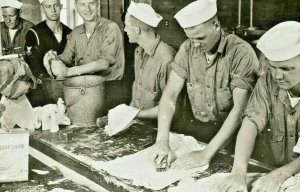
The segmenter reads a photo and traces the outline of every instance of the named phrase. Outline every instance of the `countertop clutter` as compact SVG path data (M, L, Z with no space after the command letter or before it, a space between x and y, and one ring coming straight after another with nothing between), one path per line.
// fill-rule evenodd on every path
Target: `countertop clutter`
M103 117L100 123L100 127L75 127L63 128L57 133L51 133L48 131L36 131L30 135L30 145L34 148L38 150L52 158L93 181L109 191L127 192L144 191L153 191L142 187L133 186L130 181L117 178L110 175L104 171L97 171L91 166L98 161L107 161L135 153L151 146L155 141L156 129L144 122L140 121L136 121L129 129L114 136L110 137L104 133L104 127L107 122L107 117ZM220 153L213 160L208 169L194 178L199 179L212 175L213 173L228 172L231 170L233 159L229 154L224 153ZM266 172L267 168L258 163L257 165L249 164L249 172ZM168 187L166 188L159 191L167 191Z

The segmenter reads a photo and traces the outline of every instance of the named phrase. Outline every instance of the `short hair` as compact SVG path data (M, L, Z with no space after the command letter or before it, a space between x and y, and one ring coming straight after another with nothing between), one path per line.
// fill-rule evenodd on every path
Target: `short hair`
M147 32L150 31L155 31L155 28L141 21L129 13L127 11L128 16L129 14L129 19L136 25L140 27L141 27L142 30Z

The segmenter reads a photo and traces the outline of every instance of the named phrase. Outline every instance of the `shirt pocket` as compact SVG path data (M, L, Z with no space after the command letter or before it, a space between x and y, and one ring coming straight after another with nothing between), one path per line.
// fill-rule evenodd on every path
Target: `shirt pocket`
M271 147L271 152L273 155L273 159L274 157L275 162L284 162L285 156L285 133L281 132L277 130L273 130L271 137L271 143L270 141Z
M217 106L219 111L224 112L230 111L233 105L233 100L231 91L228 86L223 88L217 88L216 90Z

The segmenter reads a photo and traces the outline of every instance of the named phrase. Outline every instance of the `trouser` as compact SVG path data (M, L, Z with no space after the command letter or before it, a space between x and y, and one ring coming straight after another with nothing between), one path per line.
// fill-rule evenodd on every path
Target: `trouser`
M33 107L42 106L52 103L52 104L56 104L58 99L58 98L62 98L64 100L63 86L61 81L49 80L42 80L42 83L38 83L36 89L31 89L29 93L27 95L28 98Z

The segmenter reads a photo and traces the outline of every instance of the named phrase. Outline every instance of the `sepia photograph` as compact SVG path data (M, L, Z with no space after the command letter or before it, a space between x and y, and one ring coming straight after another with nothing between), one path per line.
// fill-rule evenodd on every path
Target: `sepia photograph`
M0 0L0 192L300 192L300 0Z

